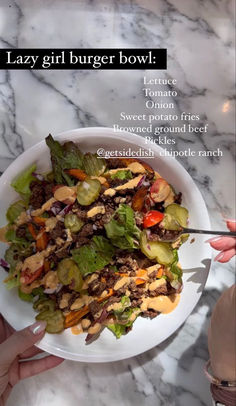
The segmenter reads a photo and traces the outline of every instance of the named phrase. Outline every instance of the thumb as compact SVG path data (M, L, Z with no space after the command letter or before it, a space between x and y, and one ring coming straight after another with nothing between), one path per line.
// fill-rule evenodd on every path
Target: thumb
M236 231L236 220L231 219L233 220L231 220L227 219L226 222L226 224L229 230L232 231Z
M11 336L0 345L0 364L5 366L11 364L17 356L25 351L31 347L43 337L47 323L44 321L38 321L30 326L22 330L14 332Z

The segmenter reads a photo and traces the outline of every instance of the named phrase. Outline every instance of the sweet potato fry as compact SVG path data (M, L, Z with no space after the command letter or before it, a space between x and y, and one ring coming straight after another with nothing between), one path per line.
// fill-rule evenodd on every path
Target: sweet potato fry
M146 281L144 279L138 278L135 280L135 284L138 285L146 283Z
M37 224L38 225L44 226L47 219L47 218L42 217L38 216L36 216L33 218L33 222Z
M72 176L81 181L85 180L88 175L82 170L80 169L70 169L65 171L67 172L67 173Z
M140 188L139 188L133 197L132 202L132 208L136 211L142 211L142 210L144 206L145 200L145 196L146 198L148 188L144 186Z
M38 251L42 251L42 250L46 249L48 242L48 236L46 232L45 231L41 231L39 235L36 240L36 246Z
M28 225L28 229L30 233L35 240L37 239L37 233L35 229L35 228L32 223L29 223Z
M73 327L74 325L78 324L78 323L81 319L84 316L89 312L89 308L88 306L84 306L83 308L77 311L73 311L66 315L64 325L65 328Z
M161 278L163 275L163 268L162 267L158 269L157 273L156 277L157 275L157 278Z
M50 262L46 259L44 262L44 268L45 272L49 272L51 270L50 266Z
M147 270L145 269L141 269L141 268L137 270L136 275L137 276L142 278L142 277L147 275Z
M67 328L72 327L77 324L78 324L82 317L89 313L89 308L88 306L84 306L83 308L77 311L73 311L68 314L65 318L64 327ZM113 289L109 289L109 291L107 295L103 297L98 298L96 302L100 303L106 300L111 296L112 296L114 292Z

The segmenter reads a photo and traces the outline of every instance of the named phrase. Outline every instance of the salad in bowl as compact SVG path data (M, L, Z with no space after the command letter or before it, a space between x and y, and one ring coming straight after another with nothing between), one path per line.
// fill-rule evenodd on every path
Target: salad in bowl
M104 328L108 328L118 338L130 331L137 317L155 318L161 313L165 314L173 311L178 304L182 288L182 272L178 257L178 250L189 235L179 235L179 230L187 225L189 211L181 205L182 195L174 190L168 182L147 163L135 158L115 158L103 159L92 153L82 153L77 144L71 141L60 143L50 135L45 139L51 155L51 173L38 173L36 165L32 165L14 179L11 185L19 195L19 199L11 204L6 213L8 224L0 230L0 239L8 245L0 264L7 273L4 283L7 289L18 289L19 298L28 302L35 310L37 320L47 321L46 332L55 334L71 327L73 334L87 333L86 342L90 343L100 335Z

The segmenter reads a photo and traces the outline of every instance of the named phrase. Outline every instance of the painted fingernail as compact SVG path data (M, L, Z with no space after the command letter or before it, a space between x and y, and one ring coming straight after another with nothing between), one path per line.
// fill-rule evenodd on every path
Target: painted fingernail
M42 333L45 329L47 324L46 321L39 321L35 323L29 328L31 332L35 335L38 335Z
M213 237L205 241L207 243L211 242L215 242L221 239L223 237L221 236L217 237Z
M221 260L224 256L224 252L222 252L218 254L214 259L214 261L218 261Z

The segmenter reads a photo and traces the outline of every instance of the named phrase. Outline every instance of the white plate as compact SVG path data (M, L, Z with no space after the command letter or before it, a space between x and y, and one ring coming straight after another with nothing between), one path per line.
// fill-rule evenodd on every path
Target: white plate
M38 345L38 347L48 352L68 359L87 362L106 362L124 359L141 353L157 345L174 333L179 326L185 321L196 305L201 295L207 279L211 259L211 250L208 245L204 243L205 237L198 235L192 245L189 241L182 246L179 253L181 263L184 271L183 278L184 286L179 304L173 312L167 315L160 315L152 320L140 318L135 322L132 330L129 334L117 340L111 332L105 329L98 340L89 345L84 344L85 335L73 335L69 329L58 335L46 334ZM179 191L183 192L183 205L188 208L190 215L190 227L210 229L210 225L208 213L203 199L198 189L187 171L172 157L161 157L160 153L164 151L158 145L151 145L156 158L145 160ZM65 132L56 137L61 141L68 140L77 141L83 152L89 151L94 152L101 146L106 150L127 149L137 150L141 147L147 149L144 138L126 132L116 133L110 128L100 128L78 129ZM50 166L49 153L46 143L42 141L25 152L10 165L0 179L1 210L0 215L0 225L2 226L6 224L5 214L8 207L18 196L10 186L11 181L25 168L36 162L39 171L47 171ZM8 291L1 282L7 275L2 269L0 275L0 310L3 315L15 329L22 329L34 321L35 314L31 305L20 300L15 289ZM5 244L0 244L0 257L4 256Z

